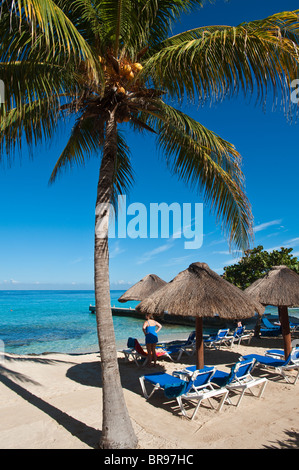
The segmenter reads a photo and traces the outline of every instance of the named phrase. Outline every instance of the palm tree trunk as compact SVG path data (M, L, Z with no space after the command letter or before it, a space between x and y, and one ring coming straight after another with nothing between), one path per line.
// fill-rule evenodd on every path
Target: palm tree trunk
M107 123L106 137L100 171L97 194L96 214L95 249L94 257L95 275L95 290L97 329L101 357L103 400L103 413L102 434L99 446L106 449L115 449L136 448L137 441L126 406L120 379L110 299L109 266L108 233L108 225L101 226L102 230L100 235L97 228L100 221L107 221L109 216L109 207L115 166L117 154L117 128L114 108Z

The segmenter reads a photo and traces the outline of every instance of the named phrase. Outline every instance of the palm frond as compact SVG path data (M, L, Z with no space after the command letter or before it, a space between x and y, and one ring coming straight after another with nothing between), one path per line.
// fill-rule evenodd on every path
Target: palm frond
M18 106L20 113L23 105L32 103L37 100L43 100L47 98L52 105L53 103L53 95L57 97L64 92L74 93L76 88L73 76L71 76L69 71L61 66L54 66L39 62L32 63L24 61L0 63L0 76L5 77L5 85L6 97L5 106L7 110ZM0 109L1 116L3 109Z
M91 117L87 118L81 117L76 120L76 121L67 144L57 161L51 175L49 183L52 184L60 173L64 169L68 166L71 167L74 165L84 165L87 159L100 151L104 136L104 122L96 121Z
M72 23L68 17L58 6L53 0L8 0L2 2L1 17L9 15L10 26L15 24L20 31L29 25L31 32L32 45L37 36L42 33L48 48L56 47L56 49L62 50L69 56L76 54L83 60L88 60L93 67L94 61L90 47L77 29Z
M21 151L24 139L30 149L39 142L51 140L56 132L59 115L59 101L54 94L51 101L47 99L43 100L40 99L26 103L21 107L17 107L7 110L3 105L0 123L0 157L5 151L8 161L14 157L16 151Z
M56 0L55 2L60 9L64 12L88 43L88 44L93 45L98 49L105 30L105 26L100 13L100 2L85 0Z
M99 122L96 126L93 118L80 118L76 123L73 128L70 138L65 148L57 161L50 178L49 183L54 183L61 171L67 167L71 167L75 165L84 165L88 158L98 154L101 150L104 138L104 128L100 128ZM117 138L117 154L113 179L111 199L111 202L116 208L118 195L127 194L129 191L134 181L133 170L131 164L129 147L126 144L125 140L120 131L118 131ZM104 126L104 122L101 124Z
M221 99L226 96L230 96L242 89L244 93L257 91L262 100L270 90L274 95L280 92L285 100L289 98L290 82L299 75L299 11L279 13L263 20L243 23L236 27L222 26L201 27L179 34L168 39L159 45L147 61L142 72L145 76L149 73L156 87L160 87L169 91L173 96L181 98L186 94L192 100L196 95L201 100Z
M188 14L196 8L200 8L204 4L203 0L168 0L150 1L146 0L141 2L137 0L133 2L135 4L134 9L136 12L137 21L132 23L132 28L130 36L130 41L134 41L134 45L135 49L147 46L151 48L156 46L168 38L171 31L171 27L175 20L179 19L182 14ZM140 26L142 26L143 35L141 33Z
M185 114L167 105L157 102L156 107L143 113L142 118L152 126L156 125L158 143L163 153L166 163L172 174L177 176L191 188L200 192L203 196L205 202L210 204L212 212L215 214L217 221L222 221L222 229L231 244L242 250L248 249L252 239L252 215L250 205L244 191L244 176L241 170L241 156L231 144Z
M111 47L113 50L115 57L118 57L120 48L125 41L125 39L130 33L131 25L136 19L136 11L134 8L134 2L131 0L104 0L99 3L99 13L102 21L105 27L106 44L109 37L111 43Z
M37 99L44 100L47 95L50 102L53 94L60 95L64 93L75 94L79 87L82 89L82 76L88 83L87 76L92 78L102 87L103 75L99 66L99 59L97 58L97 70L96 77L91 68L91 62L83 61L80 51L69 56L64 50L58 50L58 44L47 46L44 33L40 31L37 32L33 41L30 25L26 23L22 24L19 32L16 16L11 19L8 11L3 11L0 16L0 28L3 32L0 45L0 75L5 83L6 99L5 105L7 110L16 107L21 108L24 104L33 102ZM84 71L80 70L84 64Z
M147 47L151 47L158 44L169 36L172 23L183 13L188 13L196 7L202 7L203 0L102 0L93 2L93 8L97 9L99 18L103 25L101 33L101 39L107 46L110 39L110 45L114 52L115 57L126 55L133 59L137 57L140 49ZM84 0L76 0L76 3L82 3Z

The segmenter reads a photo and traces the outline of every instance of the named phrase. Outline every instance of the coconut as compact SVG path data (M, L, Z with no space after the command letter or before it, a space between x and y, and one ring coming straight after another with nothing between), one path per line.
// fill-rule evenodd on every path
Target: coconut
M132 80L134 78L134 74L135 73L131 72L130 73L126 75L126 76L128 80Z
M117 93L122 94L126 94L126 92L124 88L123 87L119 87L117 90Z
M130 65L126 64L125 66L124 64L123 70L125 74L132 72L130 71L132 70Z
M140 71L144 68L143 67L140 63L134 63L132 66L134 70L139 71Z

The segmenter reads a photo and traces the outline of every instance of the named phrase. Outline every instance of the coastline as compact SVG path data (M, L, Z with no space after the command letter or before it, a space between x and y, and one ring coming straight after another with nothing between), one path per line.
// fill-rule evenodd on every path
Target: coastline
M94 302L94 291L0 291L0 303L1 339L4 343L6 352L18 354L41 354L45 352L72 353L82 353L98 351L98 342L95 315L90 313L88 306ZM111 290L111 306L122 313L127 311L131 316L119 315L113 315L117 349L126 348L128 337L136 337L140 343L144 342L142 330L143 316L139 314L134 314L134 309L138 302L126 302L124 311L124 304L119 304L118 299L124 290L115 291ZM180 318L165 314L165 319L161 321L163 328L159 336L159 341L169 341L177 339L186 339L188 335L194 328L194 318L189 318L187 323L185 317ZM204 320L205 333L214 333L220 328L230 326L231 330L235 326L232 321L228 326L218 319ZM254 320L251 324L244 322L247 330L254 329ZM290 315L295 314L299 319L299 310L290 310ZM275 315L275 310L267 307L266 311Z

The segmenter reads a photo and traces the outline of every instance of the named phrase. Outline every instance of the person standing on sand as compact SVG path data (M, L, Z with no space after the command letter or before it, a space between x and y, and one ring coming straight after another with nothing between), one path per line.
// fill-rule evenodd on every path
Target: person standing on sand
M157 333L161 330L162 326L161 324L154 320L153 319L151 314L146 314L146 319L143 325L143 331L145 335L146 344L148 355L148 365L151 366L151 362L153 361L155 367L157 359L156 350L156 345L158 341L158 338Z

